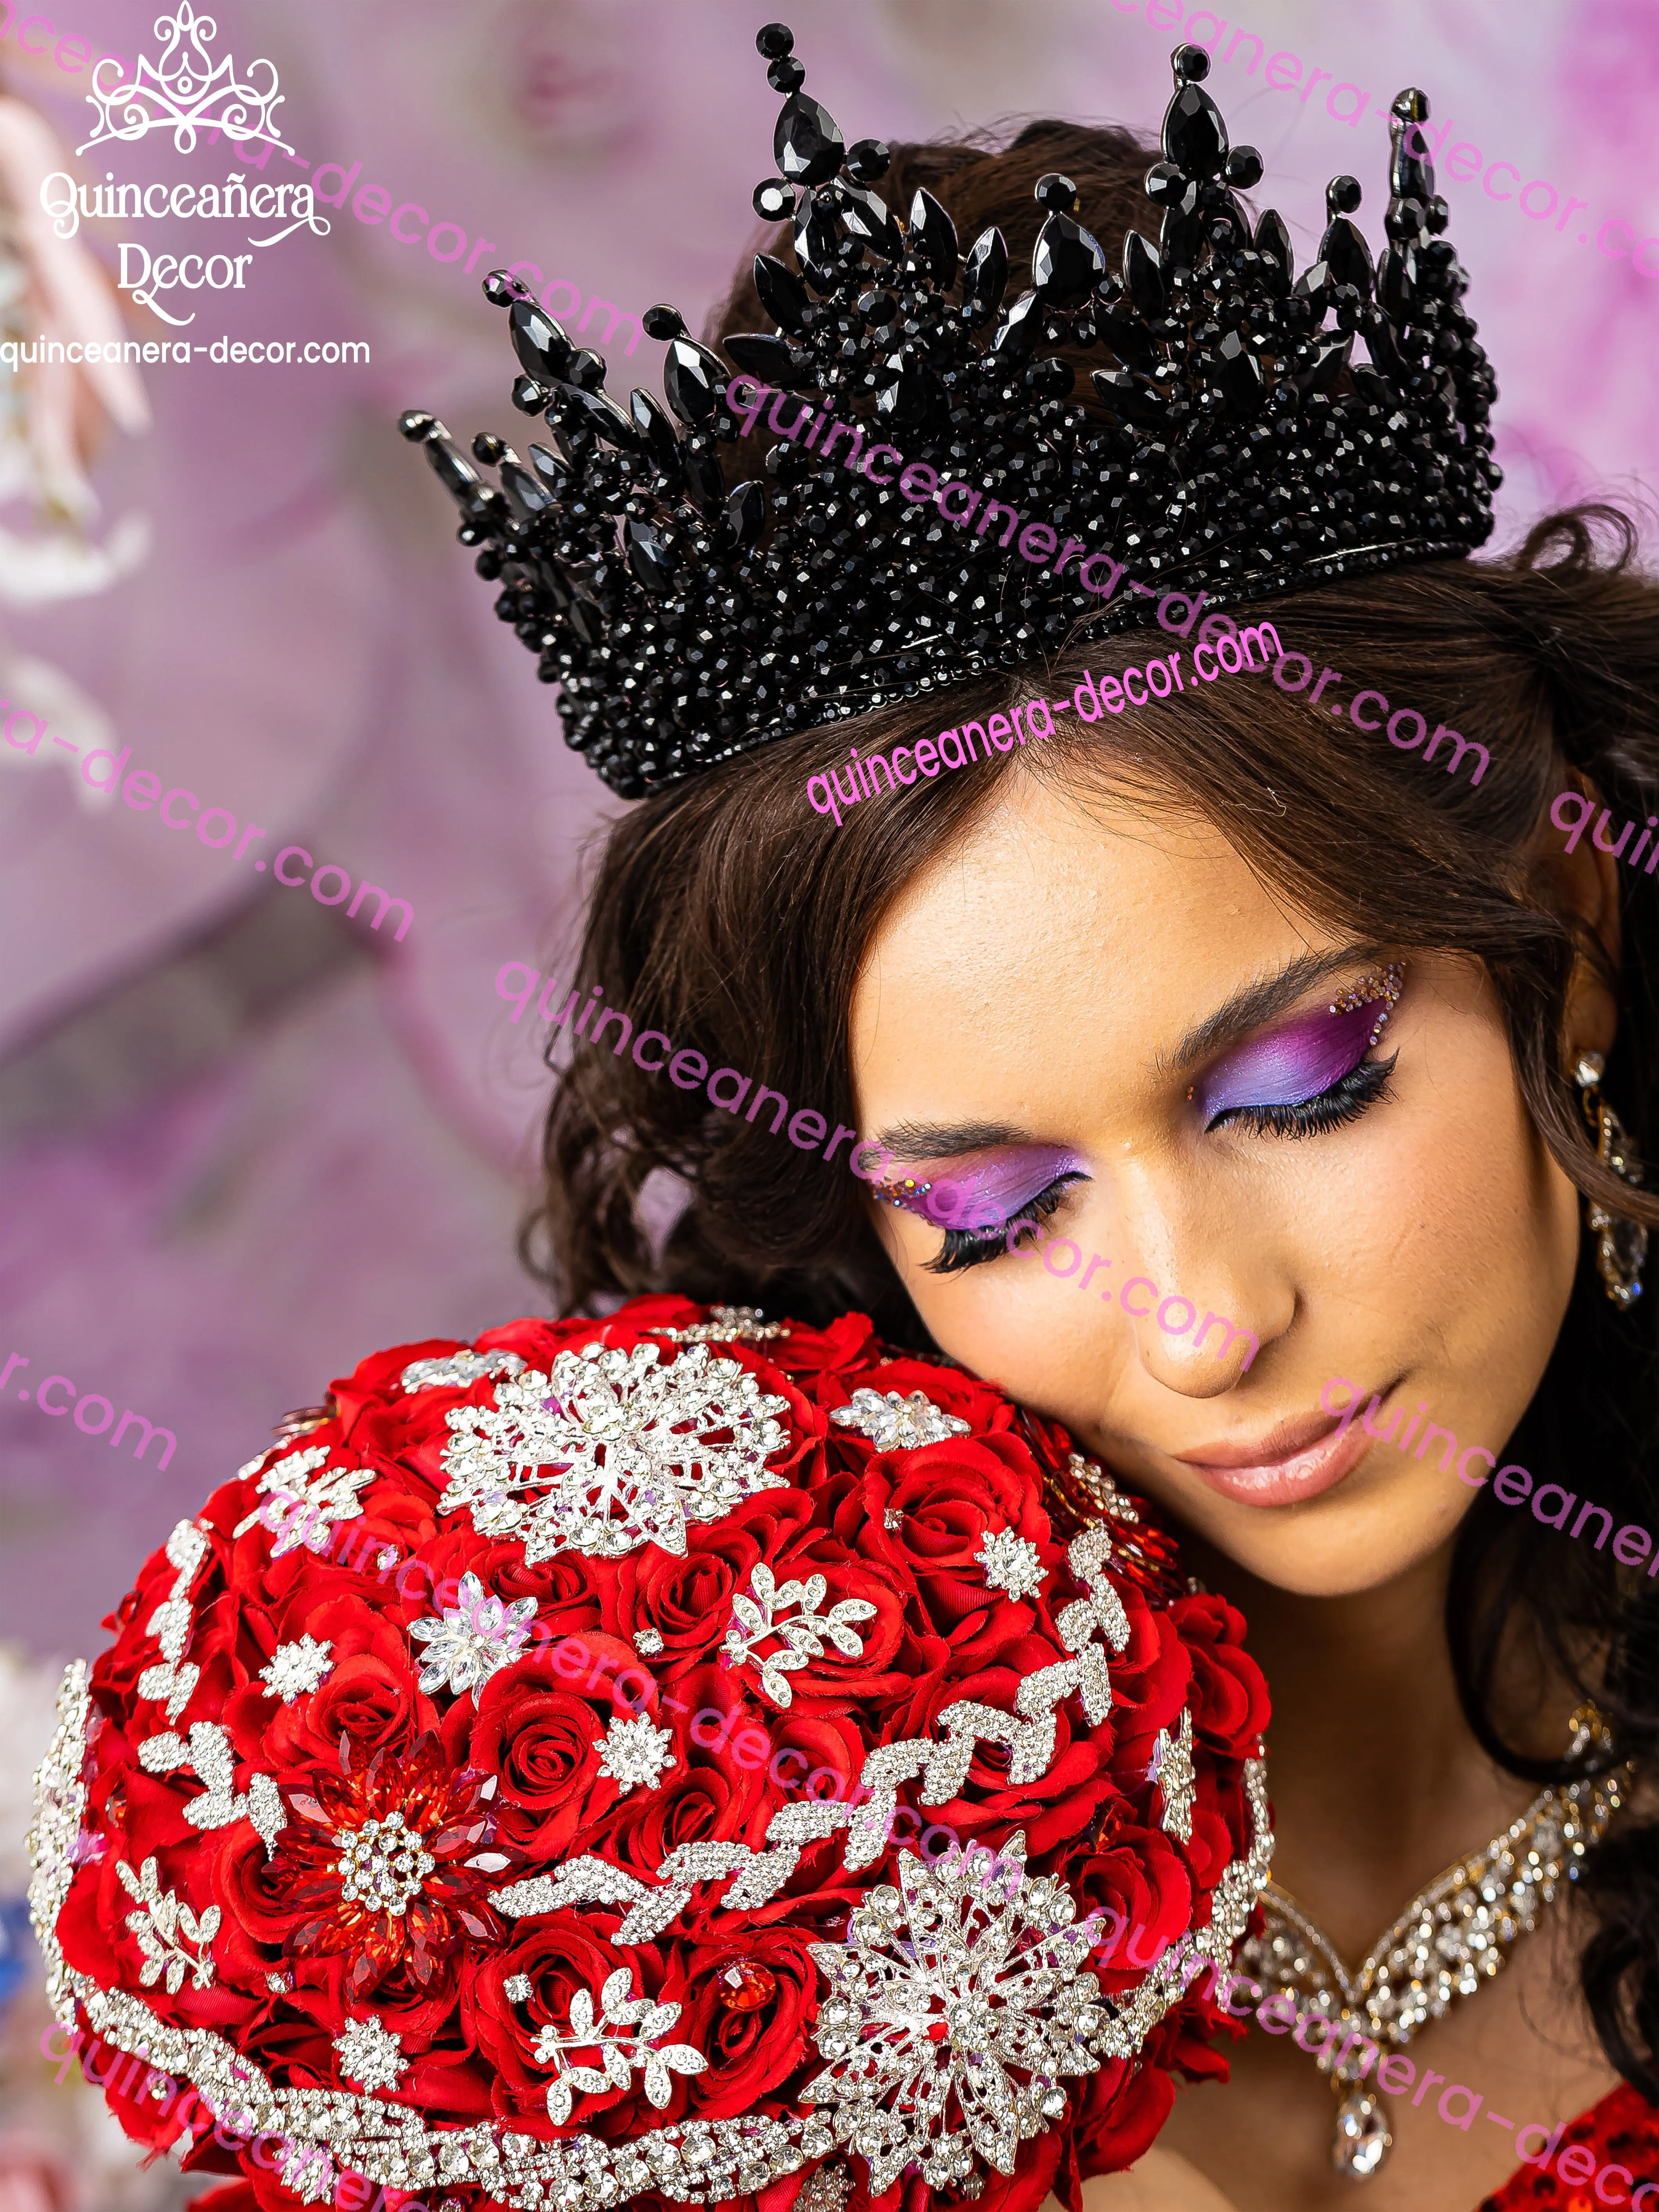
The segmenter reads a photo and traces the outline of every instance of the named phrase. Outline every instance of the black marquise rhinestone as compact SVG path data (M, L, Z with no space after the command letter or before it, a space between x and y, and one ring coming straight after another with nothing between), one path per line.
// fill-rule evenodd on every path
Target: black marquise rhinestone
M550 315L531 301L517 301L511 307L508 321L514 349L527 374L548 386L556 382L566 374L574 349L562 326Z
M1231 146L1200 46L1176 48L1161 155L1146 173L1150 214L1110 271L1070 178L1049 172L1035 188L1044 215L1027 289L1010 299L1007 243L992 227L963 255L951 212L921 189L902 220L878 191L891 154L872 138L845 149L836 121L805 93L789 29L769 24L756 41L783 100L774 149L781 171L755 191L763 220L793 224L796 260L757 256L755 290L774 326L703 347L665 303L641 317L645 334L665 345L662 402L639 387L617 404L598 354L578 348L517 278L491 271L485 296L507 310L520 408L545 412L549 441L520 456L501 435L480 432L468 458L427 410L398 418L459 507L459 536L556 699L566 739L621 796L642 797L759 744L1052 653L1085 617L1103 632L1152 622L1163 592L1243 606L1306 580L1468 551L1491 535L1494 376L1462 301L1468 289L1420 131L1429 104L1413 88L1393 102L1385 247L1376 254L1357 223L1358 180L1331 179L1316 257L1297 272L1286 222L1269 207L1250 228L1238 200L1263 174L1255 149ZM990 507L1072 535L1087 551L1062 568L1035 566L985 526ZM1054 349L1101 345L1105 356L1079 400L1073 363ZM933 472L939 503L916 505L896 481L914 464ZM1097 552L1113 572L1104 596L1079 580ZM886 444L885 476L860 465Z

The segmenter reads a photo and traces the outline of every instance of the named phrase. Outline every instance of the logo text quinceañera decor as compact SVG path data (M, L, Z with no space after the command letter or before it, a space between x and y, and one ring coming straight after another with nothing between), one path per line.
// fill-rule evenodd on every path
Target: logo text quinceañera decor
M168 41L158 64L142 55L131 76L123 78L123 64L112 55L99 61L88 100L99 112L99 127L77 152L118 141L130 143L157 128L172 129L176 151L193 152L199 129L221 130L237 144L254 142L291 153L271 124L271 112L282 101L276 69L267 59L255 62L249 76L269 72L269 85L239 82L230 55L212 62L205 49L217 31L211 17L196 17L186 0L180 0L176 15L156 19L155 33ZM328 219L316 216L312 184L255 185L234 170L223 184L118 184L112 171L100 186L79 186L67 173L56 171L41 181L40 203L60 240L75 236L82 216L157 220L167 216L280 222L287 227L246 242L257 249L276 245L302 225L321 237L331 231ZM190 290L243 289L252 255L155 255L139 242L121 241L118 287L176 328L194 322L196 313L174 318L155 296L179 286ZM106 68L114 72L115 82L102 81Z

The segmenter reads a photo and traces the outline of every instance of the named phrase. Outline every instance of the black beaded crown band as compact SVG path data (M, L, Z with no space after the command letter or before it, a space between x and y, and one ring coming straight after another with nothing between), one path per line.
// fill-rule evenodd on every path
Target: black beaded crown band
M763 743L1054 652L1084 617L1105 631L1150 622L1157 594L1106 603L1079 580L1087 559L1036 567L988 531L941 530L943 508L864 470L878 445L952 484L994 500L1039 498L1054 533L1157 586L1236 604L1315 580L1478 547L1492 532L1493 376L1461 300L1467 288L1419 132L1429 101L1413 88L1394 100L1387 246L1376 263L1352 216L1363 195L1351 176L1332 180L1317 259L1296 278L1286 223L1271 209L1251 228L1237 197L1261 179L1260 154L1230 143L1200 46L1175 50L1175 88L1145 191L1163 216L1158 246L1131 228L1117 275L1082 225L1071 179L1045 175L1031 286L1006 305L1008 250L994 226L962 257L951 216L923 189L902 223L872 188L890 164L879 141L846 145L833 117L805 94L789 30L770 24L756 41L784 102L756 211L793 224L797 270L764 252L754 263L758 295L779 332L729 336L723 359L690 338L673 307L649 309L644 328L668 343L663 405L637 387L624 410L605 393L604 360L574 343L514 276L495 271L483 291L505 308L520 365L513 404L550 427L524 462L500 437L480 433L471 453L500 477L489 484L428 412L400 418L458 501L479 574L502 585L495 606L558 685L566 738L620 795L637 798ZM727 490L719 451L750 429L768 386L775 432L783 394L813 393L857 434L844 460L785 440L768 452L763 473ZM1097 408L1076 403L1073 367L1039 346L1103 347L1117 365L1092 372Z

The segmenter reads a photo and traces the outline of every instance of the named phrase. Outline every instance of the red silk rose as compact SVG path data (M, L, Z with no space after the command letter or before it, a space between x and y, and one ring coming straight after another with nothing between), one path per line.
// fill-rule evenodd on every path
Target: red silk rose
M1172 1946L1234 1940L1263 1869L1253 1769L1267 1705L1236 1611L1182 1589L1170 1538L992 1385L909 1355L888 1358L863 1316L769 1334L674 1297L646 1297L599 1322L520 1321L466 1348L431 1343L377 1355L333 1386L330 1416L251 1462L147 1562L42 1782L54 1843L41 1929L80 2026L155 2056L201 2093L167 2108L124 2091L122 2124L157 2145L193 2130L184 2163L227 2170L208 2115L247 2114L266 2150L233 2154L261 2212L290 2212L311 2187L289 2141L404 2200L474 2208L740 2200L744 2212L789 2212L811 2177L915 2116L885 2085L867 2033L905 1972L907 1898L1044 1954L1046 1980L1076 2001L996 2048L1048 2051L1006 2138L975 2137L947 2095L944 2135L851 2157L852 2211L927 2197L1018 2212L1137 2156L1168 2110L1170 2070L1202 2070L1216 2015L1174 1971ZM918 2064L954 2065L946 2006ZM893 1998L901 2039L932 1998Z

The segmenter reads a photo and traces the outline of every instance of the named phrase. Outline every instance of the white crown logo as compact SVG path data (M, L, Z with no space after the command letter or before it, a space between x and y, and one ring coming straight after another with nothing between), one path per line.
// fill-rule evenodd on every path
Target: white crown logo
M282 102L276 67L265 58L255 62L251 73L262 70L270 73L268 90L238 83L230 55L214 64L204 48L216 35L217 25L210 16L195 16L189 0L180 0L176 15L155 19L155 34L168 40L158 66L142 55L132 79L105 88L100 82L103 67L120 68L114 57L105 57L94 72L94 90L86 97L100 112L100 128L76 152L111 140L133 141L157 127L173 127L176 150L186 155L195 149L197 128L219 125L234 143L260 138L285 151L292 151L270 127L270 112Z

